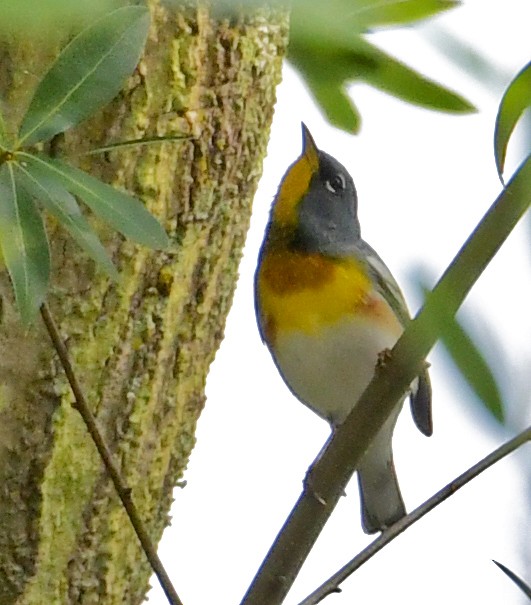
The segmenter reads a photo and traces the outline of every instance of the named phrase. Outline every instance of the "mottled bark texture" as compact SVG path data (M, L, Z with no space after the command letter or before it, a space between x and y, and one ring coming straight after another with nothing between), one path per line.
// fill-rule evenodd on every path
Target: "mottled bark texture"
M71 156L106 143L165 134L191 134L193 140L137 147L100 156L76 156L75 163L106 181L137 194L163 223L171 237L171 249L160 254L134 245L93 220L120 270L121 283L110 283L54 222L47 220L53 256L53 284L49 300L91 405L156 542L167 524L173 488L182 475L193 446L196 422L205 401L204 390L206 373L223 335L223 328L234 290L239 260L268 138L287 34L285 15L264 10L239 20L214 20L206 8L179 9L152 0L152 28L143 59L121 95L100 114L64 137L59 146ZM6 271L0 275L2 309L0 335L0 604L138 604L145 597L150 569L79 416L70 406L71 393L40 320L26 333L19 324ZM38 38L1 42L0 89L11 125L15 124L59 44L50 31Z

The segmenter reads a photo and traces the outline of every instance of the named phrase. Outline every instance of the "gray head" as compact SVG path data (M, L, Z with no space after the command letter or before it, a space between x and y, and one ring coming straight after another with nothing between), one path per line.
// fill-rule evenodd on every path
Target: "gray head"
M301 198L297 208L298 214L297 226L293 238L293 246L308 252L318 252L334 256L341 256L350 252L360 239L360 227L357 215L357 194L352 178L343 165L330 155L317 149L312 137L303 123L303 155L314 154L317 160L307 189Z

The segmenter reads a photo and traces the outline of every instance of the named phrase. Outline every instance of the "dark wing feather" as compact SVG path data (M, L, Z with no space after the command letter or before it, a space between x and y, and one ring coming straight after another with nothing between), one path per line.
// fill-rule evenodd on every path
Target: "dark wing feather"
M366 261L368 269L376 284L378 290L390 305L405 328L410 319L406 303L398 284L385 264L375 251L363 240L357 246L363 253L360 258ZM431 436L433 430L431 401L432 397L431 385L427 369L412 385L410 399L411 411L415 424L424 435Z
M433 432L432 409L431 401L432 395L431 385L428 372L426 370L425 373L420 375L413 388L410 397L410 402L411 412L415 423L419 430L426 436L431 436Z

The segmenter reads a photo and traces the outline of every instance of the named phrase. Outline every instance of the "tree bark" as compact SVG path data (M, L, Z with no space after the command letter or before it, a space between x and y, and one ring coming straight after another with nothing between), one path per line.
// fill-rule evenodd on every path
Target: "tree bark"
M224 322L232 300L238 266L268 138L287 37L286 13L263 10L241 19L215 20L206 7L177 9L166 3L150 0L152 24L144 56L120 96L94 118L62 137L58 147L82 168L112 184L138 195L165 226L171 238L171 248L163 253L150 251L125 240L94 219L93 223L122 274L118 285L109 281L50 218L47 222L53 262L53 283L48 300L89 401L155 543L168 523L173 488L182 476L194 443L195 424L205 402L204 389L207 371L223 335ZM6 270L0 274L1 317L0 339L0 604L140 604L146 592L151 570L78 413L71 408L72 395L42 323L38 321L27 333L19 323ZM16 126L40 77L59 47L59 40L48 31L39 39L2 41L0 87L9 124ZM119 150L99 156L79 156L81 152L110 142L170 134L191 134L191 139Z

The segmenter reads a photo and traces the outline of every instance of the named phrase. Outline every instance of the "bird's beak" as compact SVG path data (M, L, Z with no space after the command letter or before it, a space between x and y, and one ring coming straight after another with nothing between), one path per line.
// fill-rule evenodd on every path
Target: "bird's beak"
M297 212L298 205L303 197L307 192L311 182L313 175L317 173L319 169L319 153L314 141L309 131L306 126L302 123L303 143L303 148L301 156L289 167L280 185L273 209L273 218L276 223L283 225L296 225L298 219Z
M318 149L311 134L309 130L303 122L301 122L302 130L303 144L302 157L305 158L308 163L310 169L312 173L317 172L319 164L319 154Z

